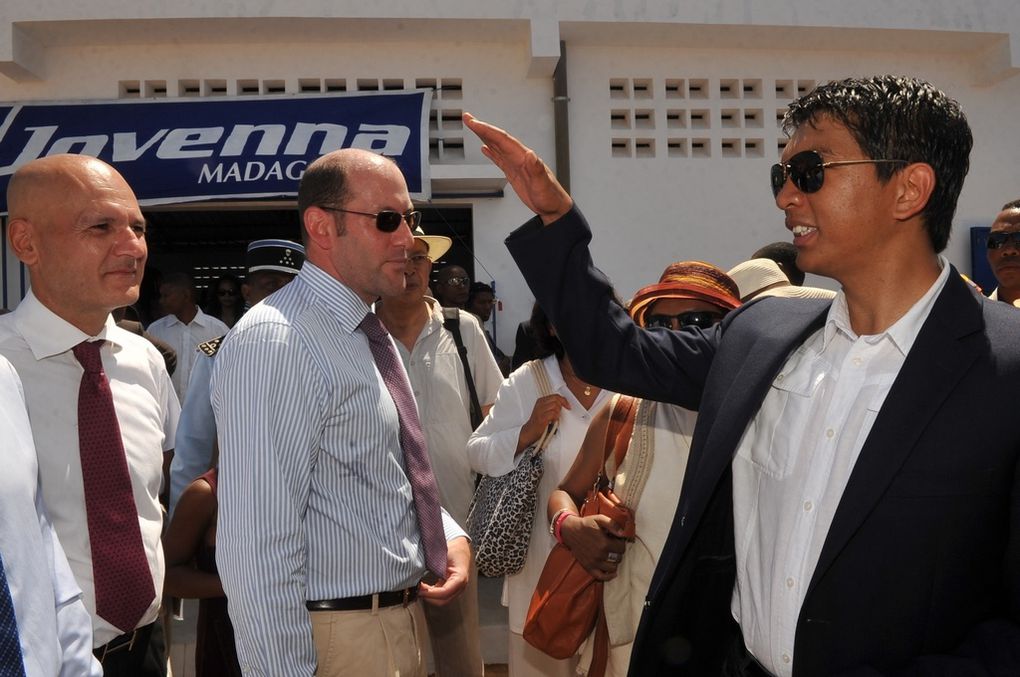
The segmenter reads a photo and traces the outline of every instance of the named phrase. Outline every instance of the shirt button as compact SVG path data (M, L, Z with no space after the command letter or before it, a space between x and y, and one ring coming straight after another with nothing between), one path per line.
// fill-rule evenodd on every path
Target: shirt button
M795 581L793 577L788 577L785 582L787 587L792 589L795 585Z
M810 501L805 501L803 505L804 511L808 512L812 511L813 507L813 503Z
M852 361L855 366L860 366L864 363L862 358L858 356L859 357L854 357Z
M791 662L791 658L788 653L784 653L781 658L784 663L788 664Z
M826 437L831 439L834 435L834 430L830 428L831 429L827 429L825 433Z
M777 375L775 380L778 382L781 382L784 378L784 374L781 373Z

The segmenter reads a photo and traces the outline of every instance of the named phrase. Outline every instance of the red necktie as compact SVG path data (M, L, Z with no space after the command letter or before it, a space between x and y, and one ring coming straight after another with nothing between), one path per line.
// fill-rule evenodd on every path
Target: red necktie
M400 423L399 437L417 514L427 568L442 579L446 577L447 549L442 521L438 490L428 457L426 443L409 383L399 365L399 357L388 333L375 314L369 312L359 326L368 338L375 363L397 409Z
M72 350L84 369L79 391L78 422L80 453L89 536L91 547L97 614L125 633L133 630L156 596L142 541L138 517L122 440L109 383L103 370L100 353L102 341L80 343Z

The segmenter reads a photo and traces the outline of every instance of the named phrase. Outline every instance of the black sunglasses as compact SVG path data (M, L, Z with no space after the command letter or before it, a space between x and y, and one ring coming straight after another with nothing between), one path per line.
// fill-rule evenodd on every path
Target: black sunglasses
M721 313L709 311L691 311L674 315L666 315L662 314L648 315L645 319L645 328L664 328L676 330L684 326L695 326L703 329L707 329L719 322L724 317Z
M319 206L323 210L345 213L374 217L376 220L376 228L380 231L386 233L391 233L397 230L402 220L406 220L410 229L413 230L420 224L422 217L422 212L418 211L408 211L404 215L392 210L383 210L377 213L372 213L325 206Z
M906 160L876 159L870 159L835 161L825 162L819 153L813 150L808 150L795 154L785 163L779 163L772 165L770 174L772 190L775 198L780 193L788 177L799 190L805 193L814 193L821 189L824 182L824 172L826 168L860 164L877 164L888 163L907 164Z
M1009 244L1020 249L1020 231L1014 232L998 232L989 234L987 240L987 249L992 250L997 249L1005 245Z

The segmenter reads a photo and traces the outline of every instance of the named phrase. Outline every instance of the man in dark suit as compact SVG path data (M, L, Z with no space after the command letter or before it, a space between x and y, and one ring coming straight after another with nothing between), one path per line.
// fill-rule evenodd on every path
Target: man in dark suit
M651 586L632 655L630 675L1019 675L1020 664L1020 429L986 422L1011 420L1020 391L1020 316L1010 309L977 297L943 256L973 139L959 105L925 82L886 76L827 83L792 104L783 126L791 138L772 174L772 187L805 271L835 278L843 287L833 302L774 298L748 304L713 330L639 330L613 305L608 280L593 267L587 246L591 233L571 200L537 156L503 131L464 116L523 200L538 216L507 240L540 305L548 311L580 376L605 388L698 409L699 417L681 498Z

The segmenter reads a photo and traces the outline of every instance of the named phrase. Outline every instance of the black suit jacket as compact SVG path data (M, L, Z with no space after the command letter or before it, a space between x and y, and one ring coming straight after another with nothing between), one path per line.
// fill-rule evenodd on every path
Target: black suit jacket
M976 296L953 270L884 401L842 496L807 591L797 624L793 675L1020 675L1020 426L1014 424L1020 402L1020 313ZM735 631L729 608L735 575L730 464L743 433L791 352L824 324L829 302L773 298L744 306L711 331L639 330L613 301L607 279L590 263L588 228L576 209L549 229L533 219L506 241L538 300L552 320L578 374L603 387L700 411L678 509L649 591L632 655L630 675L715 675Z

